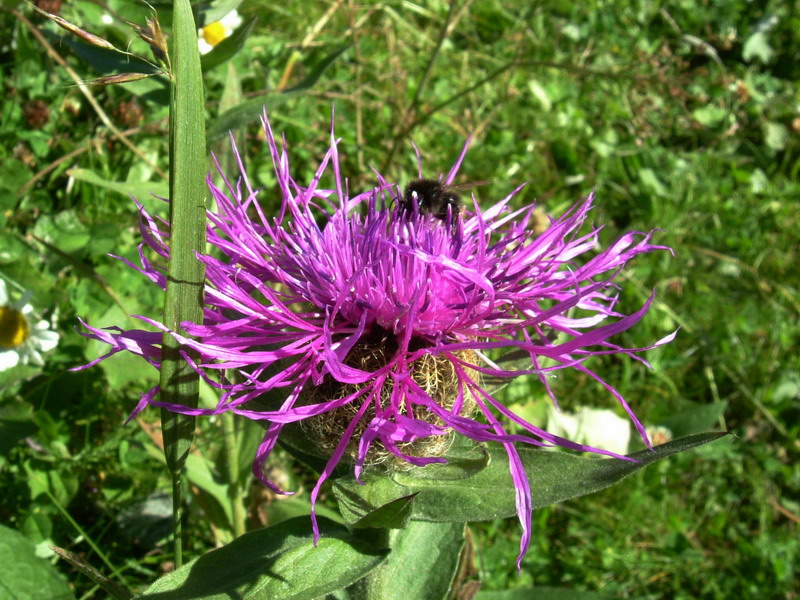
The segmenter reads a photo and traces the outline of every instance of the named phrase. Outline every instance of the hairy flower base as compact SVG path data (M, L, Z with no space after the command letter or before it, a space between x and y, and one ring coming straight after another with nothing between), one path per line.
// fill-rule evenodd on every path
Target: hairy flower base
M344 454L353 461L358 461L358 444L377 415L391 409L394 386L390 380L382 386L374 403L369 403L362 417L358 417L360 404L353 402L300 422L300 427L308 433L306 438L320 456L326 457L331 455L352 422L357 422ZM454 364L442 356L425 354L411 365L411 379L443 410L453 412L454 404L459 396L459 381ZM434 427L432 435L407 442L397 443L397 448L405 455L419 458L443 456L453 440L453 432L446 427L444 422L426 407L409 403L399 407L398 412ZM355 346L347 356L345 364L364 371L373 371L383 368L398 350L398 343L392 334L379 330L368 340ZM298 405L314 405L342 399L358 393L364 388L364 384L342 384L329 376L318 386L309 388L302 393ZM370 446L364 460L365 466L391 461L394 468L406 469L413 466L389 451L380 440ZM475 402L471 394L466 394L457 414L469 418L475 414ZM457 354L460 360L471 363L478 359L474 352L465 351ZM467 374L477 385L480 381L480 373L466 368Z
M99 329L84 323L85 336L108 343L110 352L82 369L121 351L138 354L158 369L164 330L200 357L189 363L221 394L216 408L193 408L157 401L157 386L145 393L133 414L151 405L190 415L212 415L227 411L269 424L253 464L253 473L277 493L285 493L264 476L263 467L286 424L301 423L329 458L311 495L314 528L314 507L322 485L345 456L352 459L357 480L364 466L388 453L395 460L415 467L442 461L446 442L439 448L427 446L430 439L439 444L450 435L463 435L475 441L504 444L516 493L517 512L523 528L518 565L529 543L532 506L530 483L514 444L556 446L620 457L612 452L568 441L524 420L493 395L491 385L522 376L534 376L552 397L548 379L560 370L573 370L596 380L619 403L646 441L645 430L622 395L585 364L593 355L620 354L645 363L636 353L667 343L674 333L644 348L622 348L610 339L634 326L648 312L653 296L633 314L619 313L616 275L637 255L667 248L650 243L653 232L629 232L601 249L598 228L582 231L595 199L593 194L541 229L531 206L512 211L509 206L518 189L483 211L475 200L444 222L413 207L403 211L404 191L379 176L374 187L352 196L339 164L338 143L331 130L330 146L311 181L301 185L292 177L285 148L280 147L265 116L264 126L281 201L280 209L267 215L240 162L241 180L218 187L207 179L217 210L208 213L208 241L214 252L199 257L206 269L205 307L203 323L182 323L183 332L170 331L156 319L139 317L156 331ZM169 257L169 227L140 208L140 228L146 246L163 260ZM139 265L124 261L164 289L165 272L141 250ZM466 146L450 171L438 179L444 186L454 183ZM278 398L276 406L255 406L264 397ZM319 188L323 176L335 182L332 190Z

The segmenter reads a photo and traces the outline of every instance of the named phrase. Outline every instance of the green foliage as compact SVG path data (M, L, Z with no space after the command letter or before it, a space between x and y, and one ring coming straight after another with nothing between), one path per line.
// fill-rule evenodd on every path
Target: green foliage
M0 524L0 560L4 566L4 571L0 581L0 588L4 596L18 600L36 600L41 597L55 600L73 600L74 596L66 582L53 566L37 555L35 546L26 536Z
M225 39L216 46L207 54L201 58L201 66L203 71L207 71L230 60L237 52L241 50L251 33L256 22L256 18L254 17L243 24L229 37Z
M357 581L381 562L387 551L376 543L373 535L368 539L350 533L343 527L324 518L320 519L321 537L315 548L308 519L299 517L272 527L245 534L223 548L212 551L190 562L178 570L163 577L151 586L139 597L143 600L176 600L191 599L224 600L234 597L244 600L300 600L317 597L347 586Z
M598 593L546 587L545 586L528 589L523 589L507 591L481 591L476 595L476 600L606 600L611 597Z
M182 332L182 322L202 322L205 266L196 260L197 253L203 251L206 237L204 224L208 191L204 179L206 157L204 95L195 23L188 0L175 0L173 7L173 38L171 46L171 67L169 150L170 170L169 193L170 253L166 275L167 280L162 321L169 330ZM192 354L188 348L183 348L168 332L163 333L159 398L164 402L196 407L199 401L199 376L180 355L181 351ZM190 449L195 426L195 417L178 414L163 409L161 417L167 466L173 475L173 494L180 494L180 473ZM181 504L176 499L176 522L180 524Z
M676 341L646 355L654 370L613 358L595 359L591 366L623 393L647 426L664 426L675 438L711 429L728 428L735 436L652 465L611 489L534 512L532 546L518 575L514 566L520 532L515 520L473 524L481 598L569 598L577 590L619 598L786 598L796 587L800 474L798 257L800 145L798 16L792 2L641 2L613 7L593 1L539 4L492 0L461 5L435 58L448 7L446 2L318 3L242 3L224 0L195 15L205 25L238 4L246 24L204 62L227 61L204 73L210 141L237 128L245 142L241 150L254 186L262 186L268 213L273 181L256 120L265 104L277 130L285 131L298 180L311 175L329 130L330 108L334 104L343 165L352 190L375 182L370 164L401 184L417 175L412 140L420 147L428 176L447 169L469 133L476 134L460 174L462 181L490 181L475 192L487 204L527 181L519 202L538 201L542 213L557 213L595 188L600 199L593 222L605 225L604 241L627 229L663 228L656 238L676 253L642 257L622 283L620 311L637 310L655 285L658 299L647 319L617 342L638 347L681 327ZM129 193L164 218L167 206L148 194L167 195L169 101L163 77L90 89L107 121L13 10L28 18L80 78L149 69L148 63L88 47L16 3L4 3L0 16L9 41L0 51L3 100L0 111L0 275L30 291L41 317L55 318L62 339L42 368L31 365L0 373L0 519L45 553L50 543L70 548L114 580L139 593L146 589L175 560L165 540L131 536L153 524L150 503L169 487L155 414L121 425L144 391L157 382L139 361L119 356L90 371L66 372L103 352L73 332L79 314L98 326L133 326L126 314L159 315L164 297L146 280L106 256L109 252L136 263L139 237ZM314 474L278 451L269 474L299 496L280 501L253 482L248 463L261 437L258 425L237 421L231 439L218 421L205 420L187 465L187 555L197 556L234 538L232 489L246 508L249 529L307 516ZM110 0L107 8L85 0L63 4L61 17L152 62L151 49L116 14L142 27L151 13L141 2ZM424 498L412 473L395 476L397 504L363 516L358 526L410 525L389 534L419 530L432 546L430 525L407 520ZM567 373L550 382L563 408L614 404L589 377ZM508 402L541 418L547 401L537 382L518 382L503 391ZM505 474L489 449L451 466L455 480ZM231 67L237 72L244 102L220 113L218 107ZM79 598L99 598L104 593L60 561ZM334 517L338 482L317 511ZM171 8L158 4L159 22L171 33ZM533 494L545 494L544 476L530 471ZM398 555L414 545L407 536L388 543ZM541 460L596 463L579 457L545 454ZM351 599L371 588L364 579L346 592ZM374 574L394 572L392 554ZM137 150L135 154L107 124L114 124ZM445 487L449 480L432 478L423 485ZM232 453L241 470L231 474L228 458ZM371 488L349 487L357 500ZM216 400L204 389L203 406Z
M367 600L406 600L410 598L428 598L432 600L447 599L464 542L464 523L427 523L413 520L404 528L391 532L390 552L385 561L368 575L362 584L358 597Z
M363 477L363 486L350 477L337 480L334 490L345 521L352 524L371 512L399 499L411 497L411 519L439 522L447 521L468 522L515 516L515 487L511 479L507 454L503 448L490 447L486 450L489 459L485 467L468 474L456 458L450 458L447 464L431 465L425 468ZM709 433L677 439L660 446L631 455L632 461L608 460L575 456L559 452L547 452L523 447L518 449L522 463L529 476L534 506L539 508L605 489L655 461L718 439L725 434Z

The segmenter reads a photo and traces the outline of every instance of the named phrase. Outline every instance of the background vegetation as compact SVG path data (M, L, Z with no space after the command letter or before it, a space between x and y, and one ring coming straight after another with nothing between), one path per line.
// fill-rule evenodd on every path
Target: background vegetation
M519 202L537 201L543 213L556 214L595 189L599 197L593 222L606 225L605 241L624 230L660 228L657 239L676 251L640 257L623 282L623 310L636 310L655 286L659 299L645 321L622 337L624 345L643 346L681 326L675 342L648 355L654 371L612 358L592 365L620 388L645 422L685 434L719 424L734 436L653 466L606 492L534 512L534 539L519 576L514 567L519 531L515 521L473 525L477 575L485 591L544 585L602 592L612 597L677 598L797 598L800 507L800 370L798 366L800 195L800 17L792 1L519 2L504 0L267 3L251 0L238 6L244 20L255 19L246 42L232 59L206 70L210 142L228 165L224 131L235 126L252 180L270 190L273 179L252 106L267 103L275 130L285 131L297 179L310 175L327 142L332 105L351 190L374 182L371 166L401 183L417 175L412 140L420 148L428 176L448 169L469 134L475 137L461 171L461 181L489 181L475 192L486 205L527 181ZM90 48L22 6L3 3L0 64L3 92L0 140L0 275L33 292L36 308L56 322L63 339L43 367L19 367L0 374L0 521L22 533L46 557L51 542L70 550L137 591L170 567L168 481L158 445L157 414L146 413L125 427L124 419L157 375L123 356L86 372L66 372L101 352L74 333L77 316L88 316L94 325L124 325L129 314L156 314L162 301L150 283L106 254L136 258L138 234L131 195L157 211L167 186L166 87L156 77L122 85L90 87L95 106L41 40L83 81L129 69L116 56ZM223 421L204 420L188 465L191 484L188 554L197 554L232 538L232 492L247 498L249 528L308 511L307 496L279 502L246 477L260 431L249 423L234 424L240 457L227 461ZM150 11L135 1L75 1L61 7L61 16L142 56L150 52L119 17L143 25ZM566 408L614 405L593 382L573 372L556 380L556 393ZM536 418L547 401L535 382L509 389L509 402ZM273 474L291 488L308 490L308 472L284 469L278 454ZM59 561L78 598L99 598L104 593ZM169 5L154 4L160 21L169 31ZM109 123L136 147L133 153ZM219 115L244 101L244 109Z

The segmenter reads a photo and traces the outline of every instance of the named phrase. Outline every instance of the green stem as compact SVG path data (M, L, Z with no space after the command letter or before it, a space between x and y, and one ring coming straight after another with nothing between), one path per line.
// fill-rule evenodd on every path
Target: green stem
M227 466L229 499L231 503L233 519L233 529L234 537L239 537L246 532L246 514L241 487L238 475L239 471L238 458L238 442L236 433L235 418L233 414L226 412L222 414L222 423Z
M182 480L180 471L175 471L171 472L172 480L173 523L174 545L174 557L175 569L179 568L183 565L182 548L182 527L183 515L182 492Z

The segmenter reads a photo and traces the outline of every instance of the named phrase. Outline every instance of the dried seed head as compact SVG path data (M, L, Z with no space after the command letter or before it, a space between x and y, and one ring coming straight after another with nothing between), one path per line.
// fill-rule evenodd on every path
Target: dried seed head
M50 115L50 110L48 104L41 100L32 100L24 104L23 111L24 117L29 127L33 129L40 129L48 122Z
M38 8L48 13L56 15L60 12L62 5L62 0L34 0L34 5Z
M134 100L120 102L114 109L114 115L121 126L127 128L137 127L143 121L143 111L140 105Z

